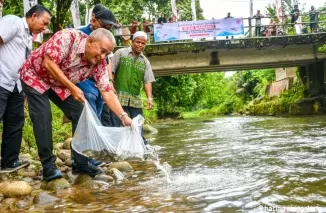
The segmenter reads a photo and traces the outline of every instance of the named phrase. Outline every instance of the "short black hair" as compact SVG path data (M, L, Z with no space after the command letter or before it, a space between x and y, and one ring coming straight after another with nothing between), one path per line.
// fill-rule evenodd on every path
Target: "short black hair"
M35 12L37 16L38 16L44 13L45 12L49 14L51 18L53 16L50 10L41 5L37 4L38 5L35 5L32 7L31 8L28 12L27 11L25 15L26 19L28 17L32 17L32 16Z

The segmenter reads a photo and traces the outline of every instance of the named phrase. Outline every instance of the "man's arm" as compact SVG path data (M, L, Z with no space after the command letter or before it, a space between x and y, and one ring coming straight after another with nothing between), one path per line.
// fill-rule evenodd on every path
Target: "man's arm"
M2 18L0 22L0 47L11 40L18 34L19 30L18 26L19 26L18 20L19 22L20 20L18 17L17 19L11 18L6 18L8 19ZM7 27L10 26L12 27Z
M148 110L152 109L152 83L146 83L144 84L144 88L147 98L147 109L150 109Z
M112 72L112 61L113 60L109 59L109 63L106 68L107 68L108 73L109 77L110 85L112 90L116 95L116 91L114 87L114 74Z
M84 102L85 100L85 98L82 91L65 76L63 72L59 67L50 57L46 55L42 64L45 69L46 69L50 76L62 84L71 91L71 93L74 99L80 102Z
M124 126L130 126L132 121L129 116L125 113L117 97L113 92L112 90L108 91L108 92L99 90L104 101L110 109L111 110L120 118Z
M144 79L144 88L147 98L147 109L152 109L152 82L156 81L152 70L151 65L148 59L146 57L145 59L145 63L146 65Z

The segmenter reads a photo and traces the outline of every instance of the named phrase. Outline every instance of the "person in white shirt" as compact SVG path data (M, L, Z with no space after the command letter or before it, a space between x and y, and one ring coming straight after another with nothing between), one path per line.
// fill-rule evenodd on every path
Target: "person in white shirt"
M41 5L35 5L26 13L25 17L21 18L14 15L9 15L5 16L0 19L0 118L3 122L2 140L1 147L1 169L11 169L26 166L26 162L22 162L18 159L22 138L22 131L24 123L24 97L18 71L21 66L24 62L29 54L32 50L32 33L40 33L45 30L50 23L51 17L52 15L50 11Z
M257 37L261 35L261 19L263 16L260 12L260 10L257 10L257 14L252 17L255 18L256 23L255 24L255 36Z
M119 20L120 19L116 19L115 32L115 37L117 46L123 46L122 35L122 25Z

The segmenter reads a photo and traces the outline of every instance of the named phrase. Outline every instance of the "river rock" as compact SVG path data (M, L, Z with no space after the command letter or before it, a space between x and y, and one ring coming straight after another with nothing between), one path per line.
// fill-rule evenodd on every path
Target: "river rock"
M71 146L72 138L68 138L68 140L67 138L63 144L63 147L61 148L68 150L72 149L71 148Z
M26 161L32 159L32 156L30 154L26 153L21 153L20 155L19 153L19 158L24 161Z
M16 208L17 199L13 198L8 198L4 199L1 203L1 207L4 209L11 210L9 211L14 211Z
M74 184L79 187L81 187L89 189L101 189L108 188L110 185L106 182L98 180L94 180L93 178L88 175L84 174L80 174L82 175L78 175L76 179Z
M106 182L110 183L108 182L114 182L114 178L110 176L103 174L99 174L101 175L97 175L94 179L94 180L98 180Z
M33 159L38 159L39 158L38 153L36 150L37 149L34 149L33 147L29 149L29 151Z
M69 160L68 158L65 162L65 166L66 165L70 167L72 167L72 164L73 162L71 158Z
M69 150L60 150L58 155L57 155L63 162L68 159L71 158L71 151Z
M49 204L54 203L60 200L60 199L55 197L51 195L47 192L41 192L39 193L34 197L33 202L35 204L41 204L41 205L45 204Z
M24 180L22 181L24 181L32 185L34 184L32 184L34 180L33 179L32 177L26 177L22 179Z
M122 172L128 172L133 170L133 168L128 162L124 161L119 161L121 162L112 162L114 163L110 164L110 168L115 168Z
M18 175L25 177L36 177L37 175L35 171L31 169L27 169L29 168L21 170L18 171Z
M26 196L30 194L32 190L32 188L30 184L24 181L6 181L0 183L0 193L4 195L5 197L9 197L9 198Z
M144 123L143 128L144 133L151 134L157 134L158 132L158 130L150 125L149 124L145 124Z
M76 182L75 181L75 180L77 176L72 174L72 171L70 171L66 173L66 175L70 183Z
M22 209L26 208L28 206L28 202L27 202L23 200L19 200L16 204L17 208Z
M63 166L65 163L60 159L62 158L57 157L59 158L56 158L55 164L59 167Z
M69 170L69 167L65 165L64 165L60 167L59 168L61 172L65 172Z
M63 143L59 143L55 144L56 151L57 150L61 150L63 147Z
M109 170L107 174L111 176L115 179L116 182L119 182L123 180L124 179L124 175L117 169L116 168L113 168L109 169Z
M51 191L55 191L63 189L66 189L70 187L70 185L68 181L64 178L58 178L53 180L47 181L43 181L40 187L41 189Z

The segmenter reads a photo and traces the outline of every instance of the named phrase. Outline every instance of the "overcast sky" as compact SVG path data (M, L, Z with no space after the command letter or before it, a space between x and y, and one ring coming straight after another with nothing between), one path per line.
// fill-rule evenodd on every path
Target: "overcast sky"
M204 12L204 16L206 19L210 19L214 17L216 19L220 18L224 18L227 14L227 12L231 12L231 15L235 17L249 17L249 0L200 0L201 6ZM254 15L259 8L264 15L265 12L265 7L270 3L274 3L276 0L253 0ZM300 5L306 4L305 9L308 10L310 9L311 5L313 5L317 8L322 6L325 4L326 0L299 0ZM299 6L300 9L303 6Z

